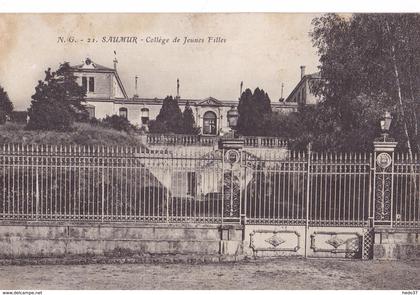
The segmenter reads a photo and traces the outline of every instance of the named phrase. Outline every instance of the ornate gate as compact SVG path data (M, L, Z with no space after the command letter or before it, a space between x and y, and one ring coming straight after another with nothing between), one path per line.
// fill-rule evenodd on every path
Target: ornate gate
M241 214L244 214L247 226L246 236L250 239L250 247L259 255L299 255L307 257L367 258L371 254L373 238L370 229L372 216L372 154L321 154L309 152L298 153L285 151L281 155L279 151L264 151L258 154L254 150L242 151L241 169L242 177L241 202Z

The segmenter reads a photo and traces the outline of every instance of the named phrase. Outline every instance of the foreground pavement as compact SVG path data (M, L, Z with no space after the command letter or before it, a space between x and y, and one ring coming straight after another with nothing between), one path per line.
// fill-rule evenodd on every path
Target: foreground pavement
M231 263L188 264L99 264L77 265L14 265L0 266L0 289L38 289L42 290L57 289L226 289L399 289L420 289L420 261L392 261L388 262L370 261L324 260L284 259L247 261Z

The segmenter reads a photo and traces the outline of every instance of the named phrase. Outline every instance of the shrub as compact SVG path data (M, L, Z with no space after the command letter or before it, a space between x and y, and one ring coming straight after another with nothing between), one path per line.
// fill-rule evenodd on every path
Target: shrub
M47 130L66 131L70 131L72 125L74 121L74 118L68 108L68 107L59 102L55 100L48 100L41 103L33 104L30 111L30 119L27 126L27 130Z
M121 116L115 115L111 116L108 116L104 119L102 121L103 126L109 128L116 129L114 130L129 132L135 130L135 127L129 122L127 118Z

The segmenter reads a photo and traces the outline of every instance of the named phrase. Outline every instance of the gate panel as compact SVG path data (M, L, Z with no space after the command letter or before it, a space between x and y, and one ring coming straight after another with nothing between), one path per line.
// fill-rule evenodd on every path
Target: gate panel
M347 154L324 154L312 153L311 157L309 173L309 214L308 218L311 226L366 226L370 217L371 205L371 169L372 155L364 154L355 154L351 153Z
M291 153L285 155L283 159L279 159L276 154L268 154L258 157L249 152L244 152L243 157L243 165L246 177L244 192L244 204L243 209L246 215L247 223L257 224L304 225L306 220L306 197L307 169L307 161L305 153Z
M364 241L369 242L364 236L364 228L368 228L372 217L372 154L339 154L333 153L325 154L311 153L289 153L283 158L272 157L268 154L256 157L251 154L243 153L245 174L248 179L246 188L244 192L244 210L248 224L258 225L250 235L250 245L254 244L259 235L262 239L258 247L252 247L254 252L263 252L267 255L294 255L298 253L311 257L327 257L362 258L364 246ZM285 229L281 226L294 227L297 232L304 230L302 237L302 252L295 252L282 248L280 241L284 240ZM271 230L272 238L265 237ZM273 229L267 225L277 225Z

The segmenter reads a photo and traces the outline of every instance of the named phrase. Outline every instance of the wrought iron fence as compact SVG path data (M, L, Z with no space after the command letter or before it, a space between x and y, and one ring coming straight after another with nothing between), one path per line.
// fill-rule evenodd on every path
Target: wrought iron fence
M370 189L371 185L371 154L318 154L292 153L283 160L273 158L269 159L251 159L253 170L250 183L247 188L244 209L250 223L296 224L308 224L323 226L327 225L344 226L365 226L368 222L371 205L371 194Z
M222 199L217 197L222 184L218 178L221 159L217 153L202 155L188 154L181 150L177 153L159 150L154 152L143 148L129 148L65 146L20 146L9 145L0 147L0 218L5 219L59 220L127 221L174 222L221 222ZM202 174L200 188L204 185L206 189L198 190L197 175Z
M393 199L391 211L392 211L392 222L394 226L401 227L411 227L420 226L420 162L417 155L411 157L407 154L400 154L396 153L394 157L394 168L391 187L393 194Z
M248 223L259 224L330 226L366 226L372 216L373 204L373 154L298 153L294 152L280 153L275 150L258 153L251 149L240 150L237 159L226 151L201 149L150 150L143 147L103 147L22 145L2 145L0 149L0 219L31 220L116 221L218 223L235 220L239 222L239 216L245 217ZM420 161L416 158L395 154L392 189L393 193L392 212L394 226L420 226L419 202L420 172Z

